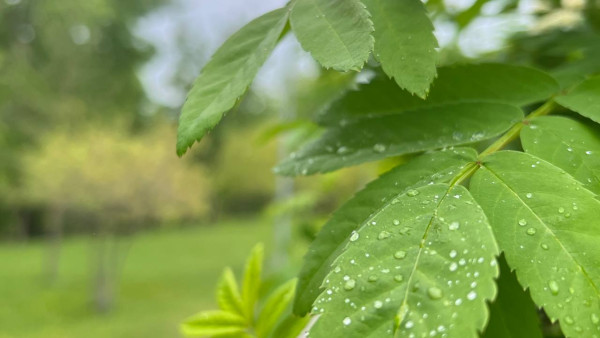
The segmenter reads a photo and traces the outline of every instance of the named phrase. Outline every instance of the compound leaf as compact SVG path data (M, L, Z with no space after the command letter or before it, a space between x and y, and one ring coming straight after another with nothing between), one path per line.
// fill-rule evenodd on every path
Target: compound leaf
M273 50L286 25L289 11L286 7L268 13L252 21L230 37L215 53L203 69L194 84L183 107L179 122L177 142L177 152L181 157L194 142L199 140L220 121L224 114L233 107L240 96L246 91L259 69Z
M538 306L542 306L552 320L559 319L564 333L567 337L600 336L600 294L598 286L600 279L600 220L599 216L600 203L590 191L563 170L530 154L510 151L503 151L485 157L481 167L471 179L471 191L484 210L492 225L497 240L511 268L515 269L520 285L530 289L532 298Z
M354 230L367 223L372 215L388 205L394 198L410 189L426 185L432 182L437 183L449 182L468 162L476 160L477 153L472 149L466 148L458 148L449 150L423 154L404 165L398 166L371 183L334 213L331 219L327 222L311 245L304 259L304 263L300 273L294 307L294 312L301 315L306 314L317 297L322 291L320 287L325 277L330 271L332 262L342 251L350 234Z
M446 184L433 184L407 191L373 215L368 222L351 235L346 248L336 260L333 269L324 282L325 290L316 302L312 312L321 315L310 332L313 337L384 337L393 335L397 337L443 335L450 337L478 337L478 331L483 329L487 320L486 300L493 299L496 293L494 279L498 274L495 257L499 252L485 215L466 189L460 185L452 187Z
M598 123L600 123L600 76L595 76L584 81L578 85L565 95L556 97L556 101L560 104L580 114L593 120Z
M497 281L498 289L498 295L495 300L490 306L490 321L481 338L543 338L538 315L537 309L528 292L523 290L516 278L516 275L512 272L503 258L499 259L500 273L500 277Z
M342 71L355 70L360 70L368 58L373 48L373 38L371 34L373 26L369 18L369 14L362 3L358 0L296 0L291 10L290 19L291 26L302 47L307 51L324 67Z
M563 169L585 185L588 189L600 195L600 148L600 128L589 126L568 118L556 116L546 116L535 119L522 129L521 134L522 145L526 152L541 158Z
M226 268L224 271L220 281L217 288L217 300L220 308L225 311L237 314L243 317L244 313L242 302L242 300L234 274L230 268Z
M433 33L434 27L427 15L424 4L419 0L390 1L386 0L364 0L374 22L375 30L373 34L375 38L375 44L374 48L375 58L379 61L384 72L394 79L400 87L423 98L427 96L430 86L436 75L437 41Z
M211 336L235 334L241 334L246 328L246 323L244 318L238 315L224 311L206 311L191 317L184 322L181 328L184 335L191 336Z
M242 299L244 310L246 317L252 322L254 319L254 312L259 295L261 284L261 279L262 265L264 253L264 249L262 245L258 244L253 249L246 263L243 282Z
M297 280L293 279L277 288L268 298L265 305L262 309L256 324L256 332L258 337L267 337L269 333L274 329L282 314L288 307L293 299Z
M369 161L379 160L387 157L476 142L494 137L505 131L523 117L521 110L511 105L492 103L473 102L452 104L442 106L425 108L394 115L367 118L328 129L320 138L310 143L274 168L276 172L286 175L310 174L329 171Z
M439 74L431 89L431 93L425 101L420 99L401 89L392 81L381 76L377 77L369 83L361 86L358 91L351 91L335 102L327 109L316 116L317 122L326 125L335 125L344 120L347 122L367 116L397 114L401 112L424 107L438 106L450 103L480 101L511 104L517 106L522 106L543 100L551 96L559 90L558 85L552 77L541 71L527 67L503 64L486 63L488 64L471 64L438 68Z

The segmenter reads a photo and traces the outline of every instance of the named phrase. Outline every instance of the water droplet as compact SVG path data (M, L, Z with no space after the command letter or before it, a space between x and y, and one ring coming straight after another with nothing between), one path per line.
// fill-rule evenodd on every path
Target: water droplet
M457 255L457 251L455 250L451 250L449 254L450 259L451 258L455 258Z
M459 298L455 300L454 304L457 306L461 305L462 304L462 300L463 299Z
M383 304L383 302L378 300L374 302L374 306L377 310L378 309L382 308Z
M558 212L562 214L563 212L564 214L565 210L563 207L559 207L558 210Z
M536 234L536 229L534 228L528 228L526 232L528 235L532 236Z
M417 196L419 193L419 191L418 190L410 189L412 190L408 190L407 193L408 196L413 197Z
M455 221L455 222L450 223L448 227L450 231L451 230L455 230L459 229L460 224L458 224L460 223Z
M395 277L394 275L394 280L398 282L402 282L403 280L403 276L401 275L396 275Z
M351 150L348 147L342 146L338 148L337 151L338 154L345 154L349 152Z
M394 252L394 257L397 259L402 259L406 257L406 252L401 250Z
M565 322L568 324L573 324L574 322L574 321L570 316L566 316L565 318Z
M596 324L600 323L600 318L597 314L593 313L592 315L591 313L591 320L593 324Z
M378 277L374 275L372 275L368 277L368 281L371 282L376 282L378 279Z
M383 144L378 143L373 146L373 151L379 153L381 153L385 151L386 150L386 146Z
M345 326L347 326L351 324L351 322L352 322L350 317L345 317L342 322Z
M395 225L399 225L400 223L400 221L395 219L394 221L393 219L393 224Z
M389 238L392 235L388 232L386 231L381 231L378 236L378 239L381 240Z
M473 300L477 297L477 293L474 291L470 291L467 295L467 299L472 300Z
M541 243L540 245L542 249L547 250L549 249L548 245L544 243Z
M557 282L553 280L552 280L548 282L548 285L550 290L553 295L557 295L559 292L559 286Z
M453 272L454 271L456 271L458 267L457 263L453 262L450 265L449 270Z
M428 296L432 299L439 299L442 297L442 293L443 294L441 289L436 287L430 287L428 290Z
M527 221L524 219L520 219L518 222L518 223L520 226L524 226L527 225Z
M350 279L348 280L347 280L344 286L344 289L350 291L350 290L354 289L355 285L356 285L356 281L354 279Z
M585 154L590 155L592 154L592 151L586 151Z
M409 329L413 327L414 325L415 324L411 321L407 321L405 325L405 328Z
M527 193L526 196L528 199L532 198L533 194L532 196L532 193Z
M359 236L359 233L355 231L353 231L350 238L350 241L353 242L357 240L358 240Z

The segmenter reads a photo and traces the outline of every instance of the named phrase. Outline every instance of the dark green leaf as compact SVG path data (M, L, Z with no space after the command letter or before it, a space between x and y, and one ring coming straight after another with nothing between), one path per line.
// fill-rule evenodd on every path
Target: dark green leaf
M600 279L600 203L590 191L564 171L532 155L520 152L502 151L491 155L483 159L482 167L476 172L471 181L471 191L483 208L491 223L497 240L511 268L516 269L518 279L524 288L529 288L533 299L538 306L542 306L552 320L559 319L565 335L571 337L591 337L600 335L600 294L598 286Z
M314 58L324 67L344 71L361 69L373 48L373 38L371 34L373 26L369 18L369 14L362 3L358 0L295 0L290 16L290 23L295 34L303 48L311 53Z
M525 151L550 162L568 172L585 185L588 189L600 195L600 128L588 126L568 118L556 116L547 116L545 117L537 118L530 122L529 126L525 126L521 132L521 141Z
M375 38L375 57L381 64L382 69L402 88L423 98L427 96L430 86L436 75L437 41L433 33L433 25L428 17L423 3L419 0L390 1L386 0L364 0L374 22L375 30L373 34Z
M600 123L600 76L596 76L588 79L576 86L575 88L565 95L559 96L556 97L556 101L560 104L574 111L599 123Z
M256 74L275 46L286 24L288 16L288 8L283 8L268 13L250 22L227 40L216 52L196 80L183 107L179 123L177 145L177 152L181 157L194 142L199 140L220 121L224 114L233 107L240 96L246 91Z
M313 313L321 314L311 332L312 337L382 337L391 336L396 330L395 337L442 335L450 337L477 337L477 331L482 330L487 322L486 300L493 299L496 293L494 279L498 274L495 257L498 251L491 229L483 212L463 186L450 187L446 184L434 184L411 190L396 198L376 213L351 236L344 251L334 262L334 268L324 282L325 291L314 304Z
M355 121L351 123L328 129L321 138L310 143L287 159L276 168L276 172L287 175L310 174L329 171L369 161L379 160L387 157L476 142L494 137L505 131L522 118L522 112L516 107L504 104L473 102L425 108L394 115L373 117Z
M325 277L329 272L332 262L341 252L350 233L368 222L370 216L385 207L396 197L410 189L431 183L446 183L470 161L475 161L477 155L474 150L466 148L455 149L424 154L405 164L395 168L369 184L353 198L341 207L324 226L310 247L305 257L303 266L299 276L299 280L294 307L294 312L301 315L307 314L316 297L323 291L320 287Z

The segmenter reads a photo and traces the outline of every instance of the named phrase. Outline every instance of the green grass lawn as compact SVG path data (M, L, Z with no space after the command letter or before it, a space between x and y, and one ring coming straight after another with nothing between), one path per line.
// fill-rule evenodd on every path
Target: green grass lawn
M90 262L93 252L90 239L84 237L68 239L64 242L58 281L51 287L42 279L43 257L45 248L42 242L26 244L0 244L0 337L179 337L178 324L184 318L198 311L214 307L213 290L224 265L231 265L237 272L241 270L246 256L255 243L270 239L270 226L255 220L225 222L216 226L188 228L139 234L131 242L121 272L117 303L113 311L103 315L96 313L91 305L91 273Z

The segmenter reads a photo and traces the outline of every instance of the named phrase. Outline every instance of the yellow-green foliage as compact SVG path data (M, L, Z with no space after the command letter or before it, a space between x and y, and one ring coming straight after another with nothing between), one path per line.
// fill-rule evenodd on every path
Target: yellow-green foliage
M22 197L28 201L49 205L58 205L69 208L81 209L86 212L101 213L110 210L121 210L131 219L150 219L160 221L172 221L185 218L198 218L206 215L209 209L209 183L205 174L205 168L188 160L178 160L173 149L171 142L174 137L174 130L165 126L155 128L148 132L132 136L122 128L113 127L86 128L75 134L70 134L60 131L47 135L39 149L25 155L25 179Z

